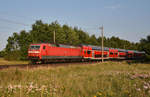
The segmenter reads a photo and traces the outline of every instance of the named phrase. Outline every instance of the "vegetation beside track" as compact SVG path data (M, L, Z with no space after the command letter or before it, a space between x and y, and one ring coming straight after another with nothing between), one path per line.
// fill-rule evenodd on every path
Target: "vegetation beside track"
M28 64L28 61L10 61L3 59L5 58L0 58L0 65L12 65L21 64L19 65L24 64Z
M56 21L49 24L47 23L42 22L42 20L37 20L32 26L30 31L22 30L18 32L14 32L7 40L7 44L4 50L2 51L0 51L0 57L3 57L8 60L27 60L28 48L31 43L53 43L53 33L55 30L56 35L55 39L57 44L64 44L77 46L81 44L86 44L98 46L101 46L101 36L96 37L93 33L93 35L89 35L87 32L82 30L77 27L72 27L68 25L61 25ZM105 37L104 38L104 47L115 48L135 50L145 51L147 54L148 55L147 58L149 61L150 51L150 35L148 35L147 38L139 40L141 41L137 43L134 43L127 40L120 39L119 37L112 36L111 38Z
M125 62L107 62L103 63L96 63L88 65L72 65L53 67L41 67L34 69L9 69L1 70L0 73L0 97L149 97L150 93L150 64L138 63L134 64L129 64Z

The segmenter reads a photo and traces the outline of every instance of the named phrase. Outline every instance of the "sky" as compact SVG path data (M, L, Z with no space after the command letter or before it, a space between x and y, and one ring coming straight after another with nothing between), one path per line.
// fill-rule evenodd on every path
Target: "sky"
M0 0L0 50L2 50L6 47L8 37L12 35L14 31L19 33L22 30L30 31L33 23L37 20L41 20L45 23L50 23L57 20L61 25L66 24L67 24L73 27L77 27L89 33L90 35L95 34L97 37L101 35L101 31L98 27L104 26L104 34L106 37L110 37L114 36L118 37L122 39L128 40L132 42L139 42L141 38L146 38L147 35L150 35L150 0Z

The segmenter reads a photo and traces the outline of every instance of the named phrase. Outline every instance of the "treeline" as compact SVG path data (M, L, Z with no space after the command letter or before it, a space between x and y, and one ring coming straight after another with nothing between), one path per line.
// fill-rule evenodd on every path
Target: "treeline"
M146 39L142 38L144 39L141 39L139 44L138 49L142 51L145 51L146 55L146 61L150 61L150 35L148 35Z
M85 32L81 29L76 28L78 27L71 27L65 24L66 25L61 25L56 21L49 24L48 23L44 23L40 20L38 20L32 25L32 29L29 31L27 31L23 30L18 33L16 32L12 33L14 34L8 38L6 48L2 51L0 52L0 56L3 57L8 60L26 60L27 58L27 51L30 43L53 43L53 34L55 30L56 38L56 43L61 44L65 44L74 45L76 46L82 44L88 44L100 46L101 44L101 39L100 35L97 39L95 35L91 35L91 36L86 32ZM141 43L133 43L129 41L118 38L113 36L114 37L108 38L104 37L104 46L108 47L117 48L128 49L139 50L143 50L145 51L149 46L144 46L144 48L141 47L141 45L145 45L145 41L147 44L147 40L142 38ZM146 52L149 54L150 54L150 50ZM148 41L150 41L149 39Z

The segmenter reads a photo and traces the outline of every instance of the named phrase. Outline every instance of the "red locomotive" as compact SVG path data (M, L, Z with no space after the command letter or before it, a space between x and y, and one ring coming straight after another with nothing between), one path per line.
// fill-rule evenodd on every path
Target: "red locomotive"
M33 63L40 62L52 62L60 60L67 60L71 61L76 60L80 61L95 60L101 60L102 58L102 51L101 47L96 46L88 45L73 46L59 44L55 45L57 44L43 43L39 43L41 44L31 44L28 50L28 57ZM143 57L145 54L145 52L141 52L132 50L126 50L122 49L110 48L104 47L104 49L103 53L104 59L136 59L143 58Z

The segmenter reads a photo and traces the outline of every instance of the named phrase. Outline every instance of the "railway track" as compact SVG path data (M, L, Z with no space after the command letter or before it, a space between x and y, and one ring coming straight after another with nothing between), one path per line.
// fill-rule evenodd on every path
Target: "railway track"
M53 62L45 64L22 64L8 65L0 65L0 70L4 69L13 68L30 68L28 69L32 68L45 67L54 67L61 66L76 65L86 65L95 63L99 63L102 61L89 61L91 62L87 61L85 62ZM125 61L129 64L132 63L134 63L134 60L111 60L109 61L118 62ZM138 60L135 62L140 62L140 63L143 61L138 61ZM106 61L104 62L109 62L107 61Z
M44 67L53 67L62 66L75 65L84 65L96 63L98 62L66 62L68 63L63 62L59 63L61 62L54 62L54 63L40 64L22 64L8 65L0 65L0 70L4 69L13 68L31 68Z
M28 64L17 64L13 65L0 65L0 71L1 69L14 68L24 68L28 66Z

